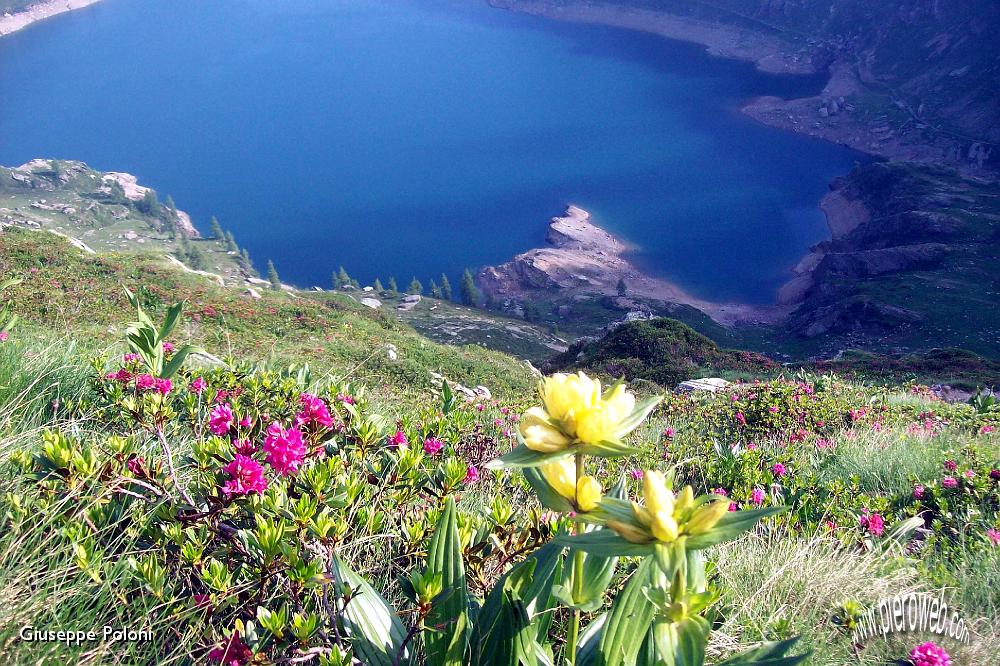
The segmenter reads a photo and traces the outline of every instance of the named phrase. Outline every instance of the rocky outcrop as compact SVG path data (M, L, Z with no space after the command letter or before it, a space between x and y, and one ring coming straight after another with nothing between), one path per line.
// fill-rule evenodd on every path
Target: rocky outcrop
M806 338L813 338L824 335L843 335L848 334L883 335L892 332L904 325L918 323L924 318L919 313L900 307L879 302L865 296L852 296L829 305L796 313L789 322L789 330Z
M940 243L926 243L922 244L899 246L880 249L824 254L813 273L814 279L821 280L830 277L857 279L862 279L885 274L914 270L927 270L939 267L948 252L948 246Z

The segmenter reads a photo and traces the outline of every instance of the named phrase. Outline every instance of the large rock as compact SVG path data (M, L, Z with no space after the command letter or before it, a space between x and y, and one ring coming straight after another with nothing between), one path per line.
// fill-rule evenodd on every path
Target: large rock
M721 378L701 378L697 379L687 380L678 384L675 390L678 393L687 393L704 392L715 393L729 386L730 382Z
M927 270L939 267L949 251L948 246L938 243L926 243L852 252L838 253L828 253L821 260L814 273L814 279L820 279L828 275L859 279L892 273L914 270Z
M372 309L381 309L382 303L378 299L366 297L361 299L360 302L363 305Z

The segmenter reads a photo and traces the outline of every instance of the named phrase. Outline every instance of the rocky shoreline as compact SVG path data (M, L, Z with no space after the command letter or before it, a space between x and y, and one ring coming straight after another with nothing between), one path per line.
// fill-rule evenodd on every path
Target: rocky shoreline
M94 4L100 0L48 0L30 6L23 11L11 14L0 15L0 37L16 32L38 21L46 19L59 14L78 9Z

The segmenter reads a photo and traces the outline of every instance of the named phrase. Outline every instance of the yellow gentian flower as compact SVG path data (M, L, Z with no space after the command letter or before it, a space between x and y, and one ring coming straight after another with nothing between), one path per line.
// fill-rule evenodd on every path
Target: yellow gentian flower
M549 423L545 411L538 407L533 407L524 414L519 423L519 430L527 447L536 451L546 453L559 451L565 449L570 443L569 438L558 429Z
M557 421L567 421L575 414L598 403L601 399L601 386L600 381L591 379L583 371L575 374L558 373L544 379L540 385L540 394L546 411L551 418Z
M588 512L594 510L600 502L603 491L600 483L594 478L586 475L576 480L575 462L570 459L564 459L559 461L539 467L540 472L552 488L561 496L573 503L580 512Z
M727 500L722 501L716 501L702 506L697 509L692 517L685 526L685 532L691 535L695 535L702 534L712 529L729 511L730 502Z
M588 512L594 510L599 505L602 495L603 490L600 483L593 477L589 476L583 476L578 480L576 490L576 506L582 512Z

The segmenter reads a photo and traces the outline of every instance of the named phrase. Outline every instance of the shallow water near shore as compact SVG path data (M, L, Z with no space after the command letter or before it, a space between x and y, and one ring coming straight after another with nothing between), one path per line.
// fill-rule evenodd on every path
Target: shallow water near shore
M847 149L758 125L738 113L739 102L755 95L801 96L819 91L824 78L762 75L749 64L711 58L698 47L625 30L560 23L489 8L473 0L290 0L280 3L263 0L104 0L94 6L47 20L0 40L0 164L16 165L38 156L82 160L101 170L129 171L189 212L203 231L214 213L261 266L272 258L285 282L326 287L339 264L364 282L394 275L403 287L414 274L422 280L504 260L543 243L548 220L571 202L592 211L595 221L636 247L635 263L705 299L767 303L810 245L829 236L818 202L832 177L846 173L861 156Z

